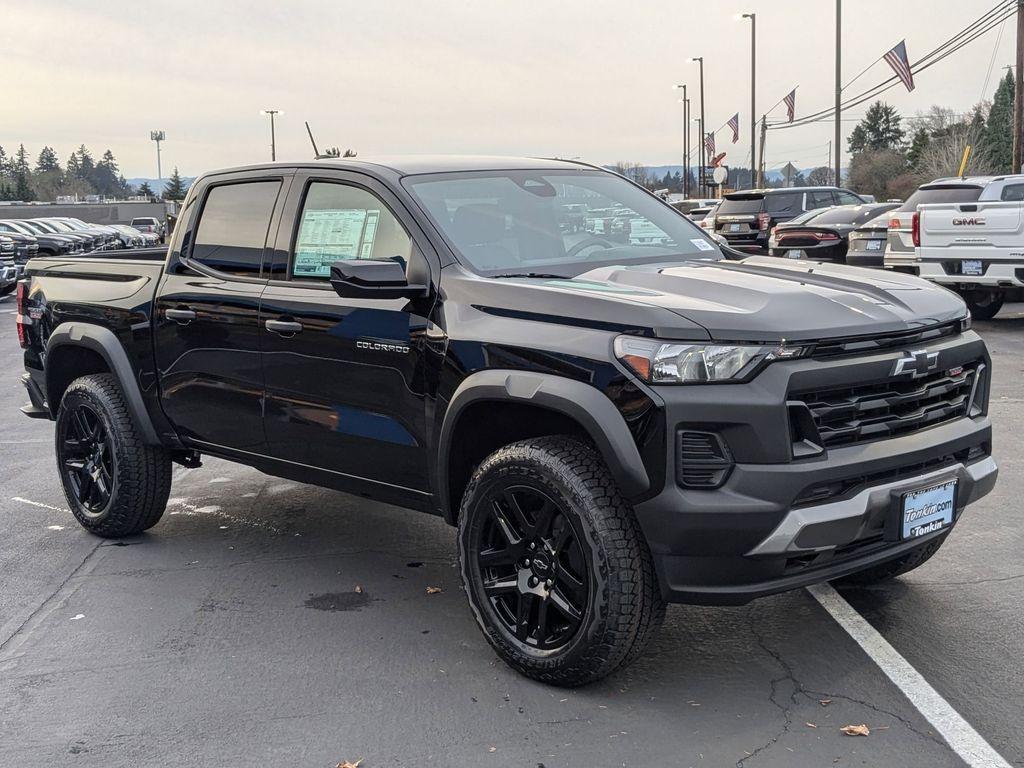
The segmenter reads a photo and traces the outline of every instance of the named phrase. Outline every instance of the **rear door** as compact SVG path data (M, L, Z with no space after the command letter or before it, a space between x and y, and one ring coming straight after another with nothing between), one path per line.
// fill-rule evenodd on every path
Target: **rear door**
M337 260L358 258L395 259L404 264L411 283L428 284L438 271L436 256L401 204L384 185L359 173L327 171L297 175L277 243L274 275L263 296L260 317L266 396L265 424L269 456L333 474L332 484L352 491L366 490L377 498L429 498L427 411L432 407L445 337L430 320L432 300L340 298L329 283L330 265Z
M199 447L223 447L261 454L265 446L262 418L264 387L260 355L259 300L267 282L264 261L268 239L274 238L289 179L287 175L250 173L204 184L182 216L185 228L176 238L166 273L157 295L155 313L155 345L164 411L183 439Z

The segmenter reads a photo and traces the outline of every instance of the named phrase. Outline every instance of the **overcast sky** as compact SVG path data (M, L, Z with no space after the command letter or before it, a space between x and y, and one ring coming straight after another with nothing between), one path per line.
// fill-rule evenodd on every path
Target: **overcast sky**
M54 2L49 0L0 0L4 94L0 102L0 143L10 154L22 141L34 158L45 143L55 147L62 161L82 141L97 155L112 148L126 177L157 176L150 128L167 131L162 157L166 176L175 164L185 174L269 159L269 124L261 108L282 109L277 126L278 159L307 159L311 153L303 124L308 119L321 146L353 147L360 153L489 153L579 157L599 164L625 160L656 164L679 163L681 120L674 83L687 83L697 96L697 67L688 57L705 56L707 125L717 127L739 110L742 128L740 142L731 146L724 131L717 140L733 166L749 163L749 23L734 18L739 11L756 11L758 38L758 112L798 85L797 116L830 106L833 86L834 4L831 0L475 0L311 0ZM995 5L995 0L845 0L843 72L847 81L904 36L912 62ZM920 75L915 93L895 87L885 95L906 116L938 103L964 113L979 100L995 52L987 99L1013 56L1014 27L1011 19L998 42L995 30ZM826 163L831 122L769 133L767 166L778 167L790 160L802 168ZM852 86L851 94L883 80L892 73L882 61Z

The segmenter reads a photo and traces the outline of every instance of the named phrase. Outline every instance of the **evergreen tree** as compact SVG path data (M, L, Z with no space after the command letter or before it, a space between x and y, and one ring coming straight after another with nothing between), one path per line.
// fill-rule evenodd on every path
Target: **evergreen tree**
M864 118L852 131L848 140L849 153L854 154L867 150L878 150L889 149L899 151L902 147L905 133L901 125L901 118L894 107L878 100L868 110Z
M118 195L122 190L119 180L120 173L115 159L110 149L106 149L101 160L96 164L93 174L93 183L98 193L104 195Z
M0 200L10 200L13 196L13 190L11 185L10 162L5 150L0 145Z
M907 159L910 164L911 168L916 169L919 162L924 152L929 145L931 138L927 129L922 126L917 129L913 135L910 147L907 153Z
M983 133L983 143L997 173L1008 173L1012 171L1013 123L1014 83L1012 73L1008 72L1000 82L995 93Z
M166 200L180 201L184 199L187 189L180 175L176 165L169 181L165 186L162 197Z
M82 178L80 162L77 153L73 152L67 161L65 171L68 178Z
M79 166L78 177L88 182L92 183L95 170L95 162L90 152L83 143L76 152Z
M145 196L151 198L155 197L155 193L150 186L146 180L138 187L137 194L141 196Z
M36 163L35 172L39 173L51 171L60 171L60 166L59 161L55 152L50 146L45 146L40 153Z
M31 171L28 160L28 154L23 144L21 144L18 151L15 156L13 166L14 188L14 195L15 199L27 202L33 200L31 184Z

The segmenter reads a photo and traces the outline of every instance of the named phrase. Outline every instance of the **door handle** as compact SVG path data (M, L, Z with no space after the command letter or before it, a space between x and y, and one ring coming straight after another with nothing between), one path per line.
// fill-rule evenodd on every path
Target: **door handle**
M269 331L283 335L292 335L300 332L304 329L302 323L293 321L273 320L267 320L264 327Z
M190 309L174 309L168 308L164 313L166 318L182 325L184 325L196 319L197 315L195 311Z

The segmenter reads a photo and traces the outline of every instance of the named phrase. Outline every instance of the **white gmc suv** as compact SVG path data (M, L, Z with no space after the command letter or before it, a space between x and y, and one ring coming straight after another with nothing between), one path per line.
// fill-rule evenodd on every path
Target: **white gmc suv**
M956 291L962 295L975 319L992 319L1005 301L1024 299L1024 174L987 177L945 178L922 186L898 209L891 214L884 262L885 268L917 275Z

